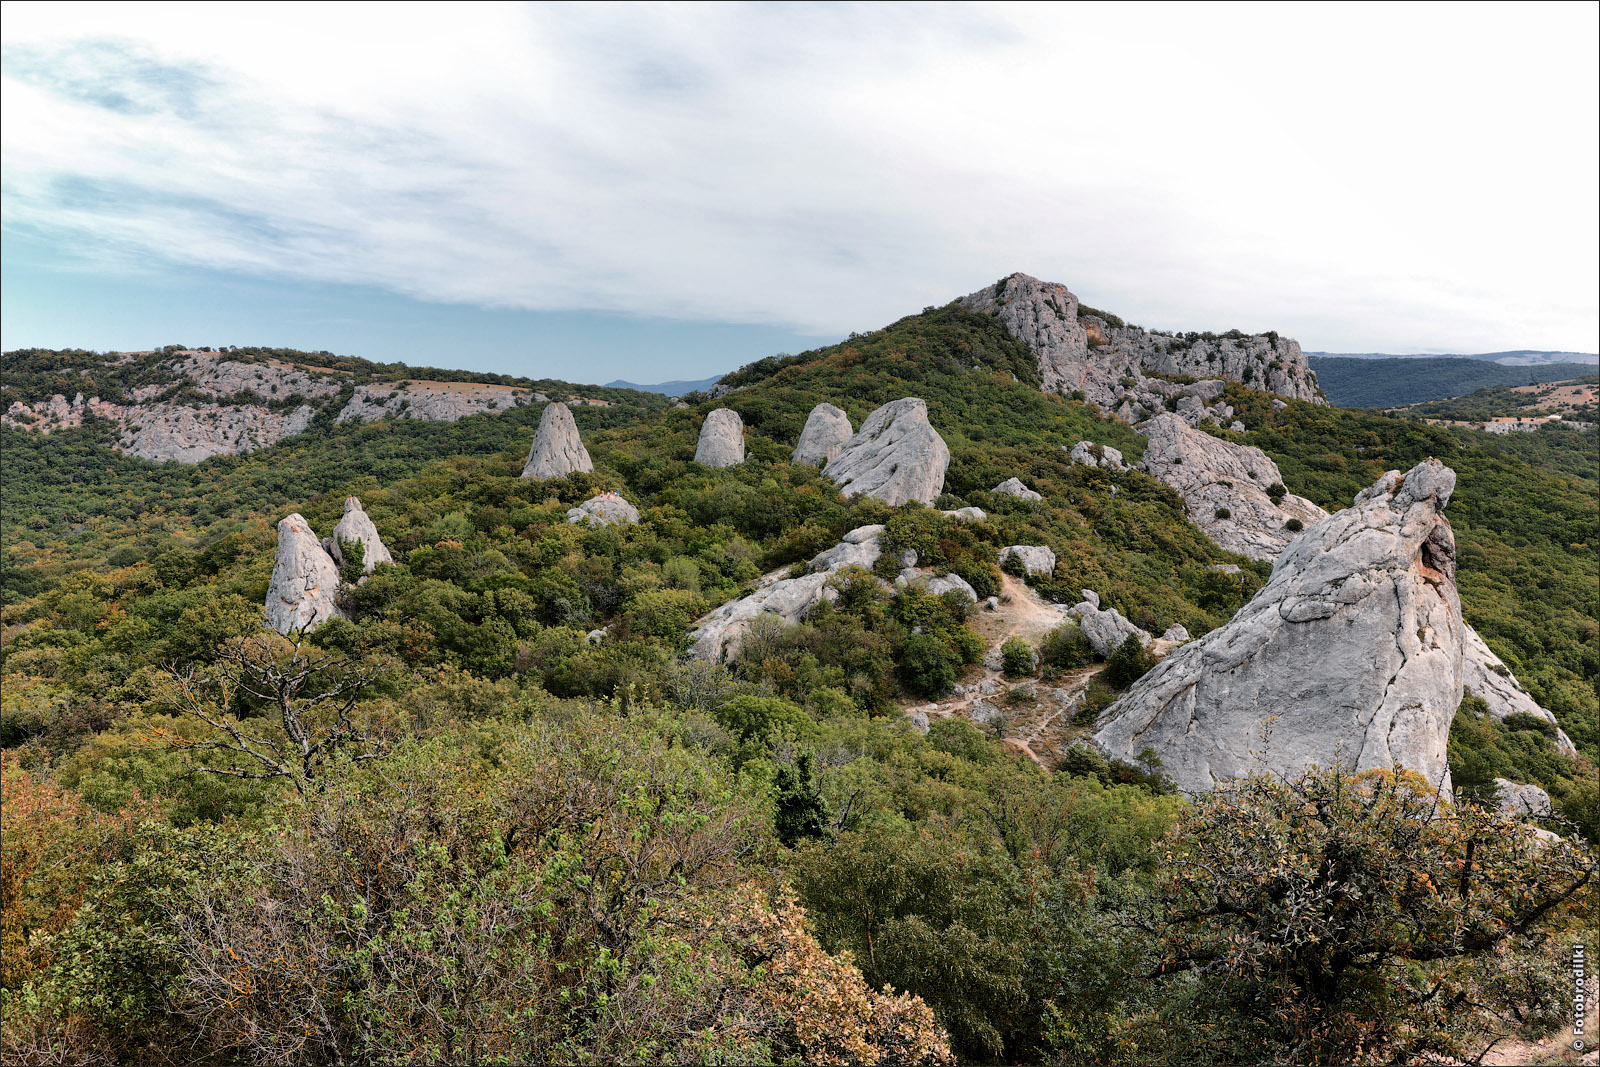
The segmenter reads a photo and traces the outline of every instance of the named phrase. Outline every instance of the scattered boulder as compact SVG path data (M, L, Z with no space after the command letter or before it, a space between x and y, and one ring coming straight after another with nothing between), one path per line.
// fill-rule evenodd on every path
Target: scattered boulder
M963 522L970 523L984 522L987 518L987 513L981 509L974 506L968 506L958 509L941 512L944 516L956 519Z
M1028 502L1039 502L1043 500L1042 495L1035 491L1029 489L1017 477L1012 477L994 487L992 492L1004 494Z
M824 465L835 458L854 434L847 414L835 405L824 402L816 405L809 414L792 457L793 462L815 466Z
M1278 398L1273 398L1271 401L1271 406L1274 411L1280 411L1284 410L1289 406L1287 402Z
M1166 641L1180 643L1187 642L1192 639L1186 628L1179 624L1174 624L1165 631L1161 636L1161 640Z
M1108 657L1131 636L1137 637L1141 646L1148 647L1151 643L1151 635L1127 619L1114 609L1103 610L1096 608L1080 611L1086 604L1075 605L1071 613L1076 615L1081 631L1097 655L1103 658Z
M1095 591L1091 589L1083 588L1080 591L1084 601L1097 610L1100 606L1101 602L1099 594Z
M726 408L718 408L709 413L703 423L697 446L695 462L707 467L724 468L740 464L745 460L744 430L742 420L737 412Z
M1281 554L1267 584L1228 624L1174 651L1107 710L1105 724L1092 739L1101 752L1128 761L1151 748L1180 788L1194 793L1257 770L1292 774L1314 764L1364 770L1401 764L1450 790L1445 748L1450 723L1461 699L1464 628L1455 584L1455 538L1444 513L1456 475L1434 459L1404 474L1391 470L1347 508L1312 525Z
M607 491L567 511L567 522L572 523L585 522L592 526L620 524L639 524L640 518L638 510L614 491Z
M925 735L929 732L930 722L927 710L923 708L912 708L905 713L912 729L919 734Z
M929 595L940 596L949 591L960 591L969 600L975 603L979 600L971 585L955 574L941 576L923 575L915 571L910 571L897 577L894 584L898 588L913 586L922 587Z
M358 541L362 543L364 552L362 570L364 575L371 574L378 563L390 563L394 560L382 541L375 526L363 508L358 496L347 496L343 515L334 529L332 536L323 541L322 545L337 567L342 569L345 563L342 544Z
M1138 468L1177 490L1186 502L1191 519L1220 547L1257 560L1273 560L1296 535L1287 525L1291 519L1306 527L1326 517L1326 512L1311 501L1287 492L1269 495L1268 488L1282 488L1282 476L1276 464L1258 448L1225 441L1190 426L1175 413L1161 413L1137 427L1150 443Z
M821 600L837 598L837 591L828 585L833 575L833 571L820 571L797 578L780 580L756 590L749 595L724 604L705 616L691 634L691 654L713 662L735 658L741 648L749 624L762 614L772 614L785 623L799 623Z
M1015 557L1020 559L1027 574L1036 576L1041 575L1047 576L1053 573L1056 563L1055 553L1047 546L1012 545L1002 548L998 555L998 562L1003 566L1008 559Z
M929 423L925 401L917 398L903 398L876 409L824 470L846 496L870 495L894 507L914 499L930 506L942 491L949 458L949 448Z
M1122 453L1117 449L1086 440L1080 441L1071 448L1069 455L1071 462L1111 470L1125 470Z
M1499 792L1499 812L1520 819L1544 819L1554 816L1554 810L1550 796L1545 790L1535 785L1514 783L1504 778L1495 778L1494 782Z
M584 446L569 408L563 403L548 403L542 414L540 423L520 477L542 480L564 477L574 472L592 472L594 468L591 459Z
M304 517L295 512L279 522L276 558L265 601L267 624L281 634L310 628L344 615L335 604L340 581L337 565L322 546Z

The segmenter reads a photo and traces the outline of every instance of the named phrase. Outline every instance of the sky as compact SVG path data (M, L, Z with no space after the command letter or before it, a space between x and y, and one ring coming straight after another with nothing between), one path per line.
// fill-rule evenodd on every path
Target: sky
M1401 353L1600 349L1600 5L1204 4L529 4L263 5L3 3L0 22L0 346L141 349L167 344L279 346L575 381L695 379L876 328L1019 271L1067 284L1083 301L1153 329L1278 330L1310 350Z

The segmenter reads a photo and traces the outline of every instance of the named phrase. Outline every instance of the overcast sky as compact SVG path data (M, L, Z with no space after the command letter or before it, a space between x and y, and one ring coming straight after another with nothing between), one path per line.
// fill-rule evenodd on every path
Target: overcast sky
M293 345L365 356L586 380L691 378L882 325L1020 270L1066 284L1084 301L1149 327L1281 331L1313 350L1406 352L1600 348L1597 5L669 5L4 5L3 11L3 346L130 348L168 343Z

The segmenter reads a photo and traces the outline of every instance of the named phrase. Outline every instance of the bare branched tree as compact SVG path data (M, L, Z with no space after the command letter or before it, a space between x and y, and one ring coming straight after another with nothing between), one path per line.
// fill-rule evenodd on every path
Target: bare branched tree
M254 780L285 778L302 794L317 788L328 761L338 755L353 762L375 760L387 754L387 744L362 713L361 699L388 664L361 662L306 646L304 630L294 630L285 638L263 633L226 646L213 667L203 673L192 667L166 666L174 706L209 727L211 735L192 739L167 730L160 734L169 747L192 754L191 773L202 772ZM238 711L247 698L269 709L258 727L242 719Z

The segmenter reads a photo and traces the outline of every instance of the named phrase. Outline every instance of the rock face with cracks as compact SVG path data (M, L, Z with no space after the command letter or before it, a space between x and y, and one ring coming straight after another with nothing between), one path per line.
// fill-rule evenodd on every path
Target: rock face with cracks
M695 462L707 467L722 468L738 465L745 460L744 429L742 420L737 412L726 408L718 408L709 413L703 423L696 450Z
M1173 652L1110 708L1092 742L1109 756L1132 761L1151 748L1180 789L1195 792L1256 771L1293 773L1315 764L1364 770L1401 764L1449 790L1445 739L1461 698L1465 634L1455 582L1455 542L1444 512L1456 480L1453 471L1430 459L1404 475L1392 470L1355 498L1354 505L1311 526L1279 557L1268 583L1227 625Z
M282 634L324 623L343 614L335 605L340 580L336 563L324 549L307 522L299 513L293 513L279 522L276 559L265 601L267 624Z
M334 530L332 536L322 542L323 547L338 568L344 566L342 543L361 541L364 551L362 569L362 574L371 574L378 563L392 563L393 558L383 542L373 522L364 510L358 497L351 495L346 498L344 513Z
M798 443L792 455L792 462L816 466L825 465L836 457L854 434L847 414L841 409L832 404L824 402L816 405L809 414Z
M824 470L846 496L868 495L895 507L913 499L929 505L941 494L950 455L947 445L930 424L925 401L917 398L903 398L876 409Z
M543 413L521 477L542 480L564 477L575 472L593 472L593 463L582 441L571 412L564 403L548 403Z
M1297 535L1287 525L1292 519L1307 527L1327 516L1325 511L1313 502L1290 493L1268 495L1268 488L1283 485L1278 466L1258 448L1226 441L1189 426L1177 414L1162 413L1137 427L1151 442L1137 468L1176 489L1187 504L1191 520L1222 548L1258 560L1273 560Z

